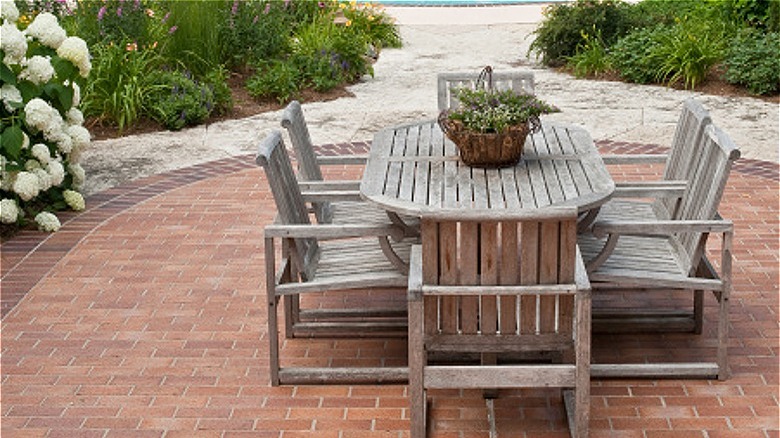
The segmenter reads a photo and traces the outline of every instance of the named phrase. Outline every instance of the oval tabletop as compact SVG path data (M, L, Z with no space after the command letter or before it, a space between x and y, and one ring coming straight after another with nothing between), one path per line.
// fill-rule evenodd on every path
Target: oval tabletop
M447 212L470 213L480 217L500 219L502 211L516 213L520 210L536 213L545 207L576 206L579 212L585 212L598 207L609 199L614 191L615 185L588 132L581 127L558 123L544 123L542 130L527 138L522 158L515 166L498 169L487 169L471 167L459 160L456 146L445 137L435 120L430 120L383 129L375 135L360 187L362 197L387 210L401 214L423 217L447 215Z

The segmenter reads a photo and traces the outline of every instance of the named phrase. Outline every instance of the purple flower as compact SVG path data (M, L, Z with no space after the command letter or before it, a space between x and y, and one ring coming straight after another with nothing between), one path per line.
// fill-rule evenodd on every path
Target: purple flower
M263 14L267 15L270 11L270 3L267 3L263 12Z
M256 14L253 19L252 24L256 24L258 22L259 18L258 14L257 16Z
M118 9L117 7L116 13L118 17L121 17L122 15L122 9L120 6Z
M102 20L107 10L105 6L101 7L98 13L97 18L99 21Z
M325 8L326 6L327 5L323 2L322 1L318 2L318 7L321 8Z
M173 26L169 29L168 33L171 34L175 33L178 27L177 26Z
M231 8L231 15L236 15L238 11L239 4L239 0L235 0Z

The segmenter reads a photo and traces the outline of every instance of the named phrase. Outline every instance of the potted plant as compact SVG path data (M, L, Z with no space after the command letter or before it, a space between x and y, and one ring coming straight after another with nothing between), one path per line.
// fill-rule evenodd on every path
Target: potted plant
M499 167L513 165L519 160L527 135L531 132L537 132L541 127L539 115L560 111L556 107L546 103L529 94L512 90L495 90L491 87L479 86L475 89L463 88L456 89L452 92L461 104L456 108L442 111L439 117L439 124L445 133L458 147L462 161L469 165L479 167Z

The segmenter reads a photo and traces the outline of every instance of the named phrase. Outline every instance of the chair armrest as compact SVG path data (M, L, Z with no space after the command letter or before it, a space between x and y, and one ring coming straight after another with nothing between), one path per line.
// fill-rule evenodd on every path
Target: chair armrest
M420 301L423 295L422 288L423 290L422 275L422 246L418 244L412 245L409 265L408 288L408 292L407 297L408 301Z
M725 220L674 220L652 221L622 221L607 220L598 222L592 226L593 234L597 237L604 237L609 234L616 235L657 236L663 237L678 233L695 232L707 233L724 232L733 232L733 222Z
M264 233L266 238L306 238L329 239L337 239L361 237L384 237L388 236L398 240L403 239L403 231L398 226L392 225L357 225L305 224L272 224L265 227Z
M298 185L302 191L355 191L359 190L361 182L360 180L325 180L321 181L298 181Z
M666 162L667 158L667 154L606 154L601 155L602 161L607 165L620 165L643 164L662 164Z
M616 187L612 197L627 198L644 198L648 197L657 198L665 197L672 198L677 198L682 197L687 185L687 181L679 180L681 181L649 181L616 183Z
M302 197L305 202L322 202L345 201L362 201L359 190L355 190L351 191L302 191Z
M368 154L347 154L349 155L325 156L320 155L316 157L317 163L321 165L364 165L368 158Z

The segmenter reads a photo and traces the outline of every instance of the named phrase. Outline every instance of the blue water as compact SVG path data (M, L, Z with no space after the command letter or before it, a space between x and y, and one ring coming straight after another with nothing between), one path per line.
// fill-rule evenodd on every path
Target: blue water
M547 3L566 2L572 0L356 0L360 3L376 3L388 6L474 6L497 5L524 4L533 3Z

